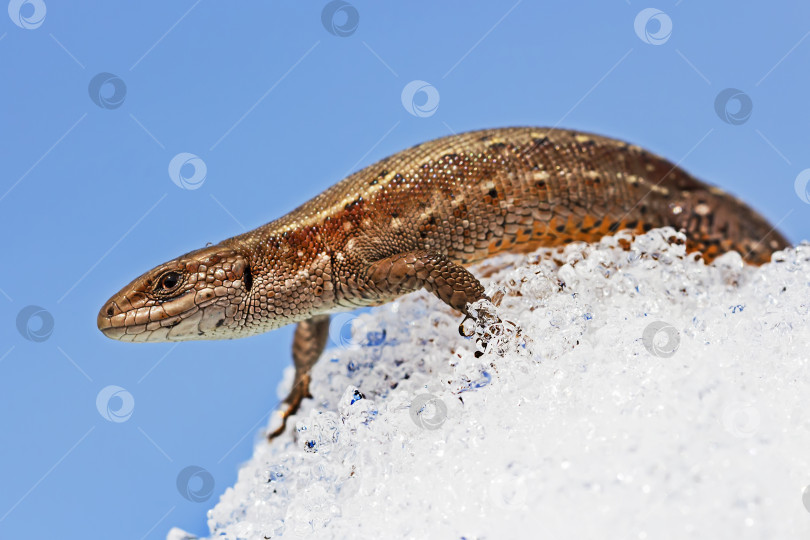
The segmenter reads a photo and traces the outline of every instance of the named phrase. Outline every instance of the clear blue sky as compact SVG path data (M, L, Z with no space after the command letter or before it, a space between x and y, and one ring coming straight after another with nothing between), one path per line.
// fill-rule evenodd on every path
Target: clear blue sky
M277 218L354 170L410 145L455 131L510 125L557 125L611 135L643 145L752 203L796 242L809 235L810 207L797 196L793 180L810 165L808 86L810 3L778 1L765 3L662 1L634 27L635 18L649 4L623 0L580 2L378 2L355 0L335 12L329 32L321 19L327 2L102 1L62 2L47 0L45 17L31 4L21 6L22 17L0 19L0 138L0 224L3 253L0 270L0 538L162 538L173 524L199 534L207 532L205 512L234 480L273 404L282 369L290 362L291 327L242 341L135 345L108 340L97 331L94 320L101 304L124 284L155 264ZM211 498L202 502L187 501L176 488L178 474L189 465L203 468L191 489L199 491L206 473L215 481ZM169 176L169 163L179 153L195 154L205 165L205 180L198 184L193 163L178 168L196 189L180 189ZM114 423L98 413L97 395L110 384L110 412L135 405ZM728 103L724 122L716 112L715 97L729 87L745 95ZM403 104L402 91L415 79L422 90ZM99 73L114 74L97 79L92 100L88 88ZM46 310L38 315L23 309L32 304Z

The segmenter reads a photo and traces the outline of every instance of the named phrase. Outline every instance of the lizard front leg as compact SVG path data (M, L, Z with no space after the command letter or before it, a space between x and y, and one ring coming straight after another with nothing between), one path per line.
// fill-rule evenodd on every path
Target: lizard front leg
M365 272L366 281L371 288L382 297L393 297L417 290L423 287L454 309L468 316L467 305L481 299L487 299L483 287L476 277L463 267L453 262L443 254L422 250L418 250L394 255L372 263Z
M310 371L319 358L325 347L328 336L329 324L329 314L324 314L299 322L294 333L293 344L293 357L295 369L295 376L291 390L276 413L277 417L276 422L280 422L280 425L267 436L271 440L281 434L285 430L287 418L297 411L303 399L312 397L309 391Z
M391 256L373 263L367 267L362 281L367 289L361 293L367 297L391 298L417 290L423 287L453 308L468 316L468 305L480 299L487 299L483 287L476 277L463 267L453 262L445 256L434 252L419 250ZM292 389L277 413L279 426L267 436L271 440L284 432L287 418L296 412L304 398L311 397L309 393L310 371L324 349L328 335L329 315L319 315L298 323L293 342L293 355L296 371Z
M425 288L451 307L463 313L466 317L459 328L459 332L466 337L471 336L462 329L464 322L473 315L468 312L468 305L482 299L489 299L484 292L484 288L474 275L442 254L423 250L419 250L394 255L372 263L365 272L366 280L376 293L383 297L393 297L420 289ZM499 321L494 314L481 310L475 314L478 322L486 324Z

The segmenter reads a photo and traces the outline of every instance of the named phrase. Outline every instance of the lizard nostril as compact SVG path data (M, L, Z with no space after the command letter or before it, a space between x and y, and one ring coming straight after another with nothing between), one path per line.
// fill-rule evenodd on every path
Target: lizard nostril
M100 310L99 315L100 318L107 318L109 319L121 313L121 310L114 301L110 301Z
M113 325L112 320L113 317L122 312L112 300L109 303L103 306L98 315L97 322L98 328L106 333L106 331L111 329Z

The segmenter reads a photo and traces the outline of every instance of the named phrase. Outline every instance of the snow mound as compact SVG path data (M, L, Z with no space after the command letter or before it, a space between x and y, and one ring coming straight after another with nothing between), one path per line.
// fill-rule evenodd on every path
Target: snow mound
M526 256L506 255L471 269L483 279L504 323L488 330L498 336L485 354L476 356L476 342L458 335L459 317L426 292L411 295L362 315L342 314L333 319L332 342L313 372L312 394L281 439L256 444L254 457L240 471L238 481L208 514L211 534L218 538L598 538L810 538L810 243L775 254L774 261L759 268L745 266L739 254L730 252L709 265L684 251L684 237L669 228L638 236L620 233L597 244L572 244L561 250L542 250ZM292 377L291 367L278 395L285 396Z

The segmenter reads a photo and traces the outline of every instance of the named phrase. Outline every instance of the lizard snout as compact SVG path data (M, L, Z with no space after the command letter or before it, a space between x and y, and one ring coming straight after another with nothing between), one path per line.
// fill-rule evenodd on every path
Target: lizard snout
M113 318L124 313L113 300L111 300L103 306L100 310L97 317L97 325L99 330L109 337L116 337L110 334L116 330L113 326Z

